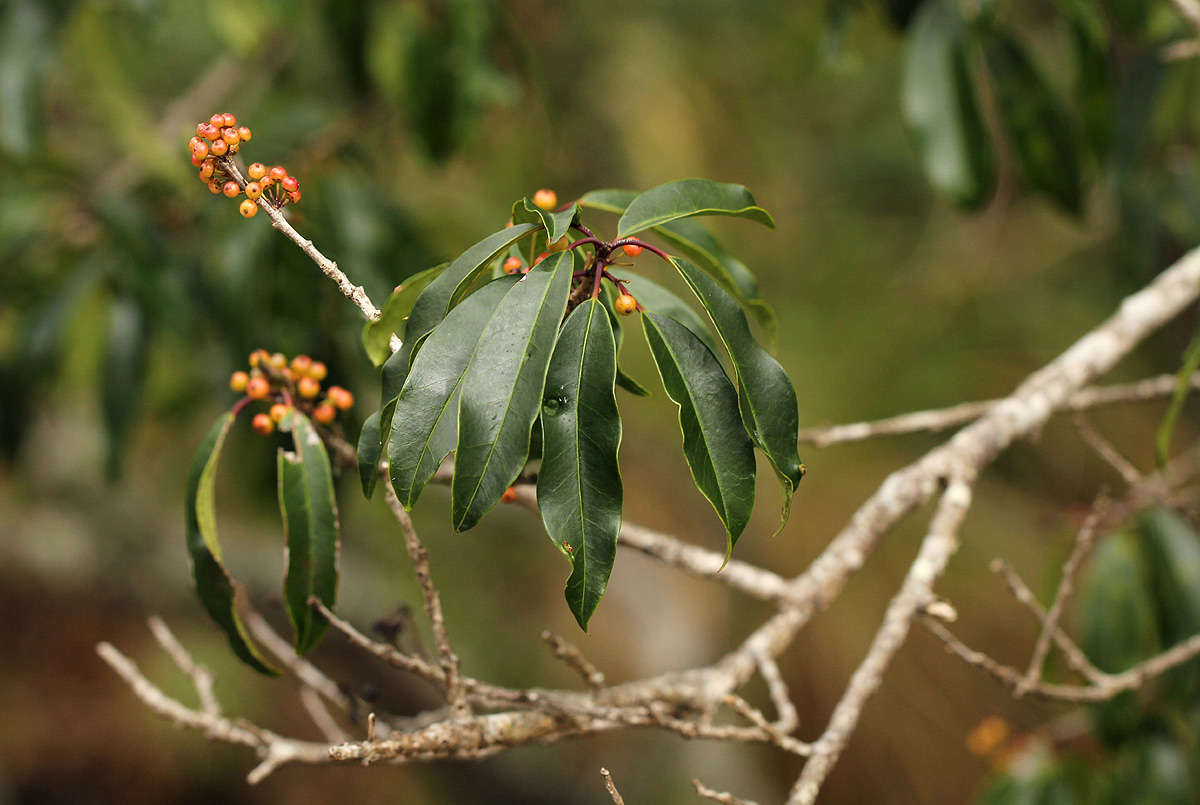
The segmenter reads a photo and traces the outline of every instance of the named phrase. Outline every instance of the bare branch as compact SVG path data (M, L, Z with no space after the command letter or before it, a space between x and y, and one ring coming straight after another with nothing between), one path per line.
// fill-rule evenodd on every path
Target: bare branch
M719 792L707 787L698 779L693 779L692 783L698 795L706 799L727 805L757 805L754 801L741 799L731 794L723 792Z
M196 690L204 712L212 716L219 716L221 711L213 690L214 679L210 670L203 666L197 664L159 616L155 615L148 618L148 625L155 639L183 673L190 678Z
M614 805L624 805L624 801L615 784L611 774L607 768L601 767L600 772L605 784L606 789L612 799Z
M1076 428L1086 443L1107 463L1117 472L1128 485L1132 486L1140 483L1142 476L1135 466L1116 449L1111 443L1090 424L1082 414L1077 414L1074 421Z
M603 687L605 683L605 677L581 652L576 646L566 641L560 636L548 630L543 630L540 636L550 647L556 657L561 660L581 677L588 686L594 689Z

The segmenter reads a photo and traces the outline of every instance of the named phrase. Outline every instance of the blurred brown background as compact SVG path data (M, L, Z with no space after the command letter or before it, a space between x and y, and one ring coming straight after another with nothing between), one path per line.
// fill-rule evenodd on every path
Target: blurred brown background
M1095 324L1179 252L1169 239L1148 239L1120 261L1118 245L1130 246L1127 217L1104 180L1093 183L1079 220L1009 188L981 213L959 213L929 188L897 100L902 41L874 6L856 18L835 54L820 4L685 2L239 2L3 0L0 12L0 343L4 356L0 522L0 803L218 802L609 802L597 769L611 769L628 803L694 802L690 777L762 802L780 801L799 764L773 749L694 742L645 730L515 751L484 762L388 768L284 768L256 788L243 782L254 757L176 730L150 714L94 655L96 641L111 640L171 693L191 694L143 625L159 612L201 660L215 669L225 712L315 738L289 681L266 681L237 664L193 596L183 541L183 486L193 447L231 397L224 383L254 347L317 356L358 396L358 418L373 410L379 384L357 341L362 320L296 248L195 181L183 147L196 120L230 109L256 133L245 155L286 165L305 187L292 221L380 303L403 277L455 254L504 223L512 200L547 185L567 200L596 187L646 188L688 175L745 183L780 224L774 233L742 221L715 221L726 247L752 267L779 314L778 356L798 387L802 426L847 421L1001 395ZM472 675L522 687L576 685L537 638L547 627L578 643L613 681L711 662L768 614L764 606L623 552L589 635L580 634L561 597L567 571L531 514L503 509L468 534L451 533L446 490L430 488L416 511L464 666ZM1116 477L1084 448L1067 421L1056 420L1035 443L1017 444L985 476L964 531L965 544L939 590L959 607L963 638L1023 666L1035 629L986 566L1003 555L1047 596L1078 520L1078 508ZM1012 699L914 632L828 783L828 802L964 802L978 792L989 767L966 751L965 734L987 714L1002 713L1020 732L1049 722L1066 709ZM755 519L736 549L739 557L790 575L803 569L883 477L936 442L915 436L801 453L809 468L785 531L771 540L777 491L762 482ZM916 549L926 511L891 536L832 609L818 617L782 660L808 739L819 733ZM724 534L681 461L673 407L662 393L640 337L625 348L630 371L656 390L649 401L622 395L626 518L719 550ZM260 606L280 624L281 533L274 493L273 445L238 426L217 489L225 554ZM362 626L418 597L401 541L381 501L365 502L352 476L338 486L344 536L340 612ZM339 680L403 712L431 695L357 656L331 635L315 654ZM1097 414L1093 421L1147 468L1164 402ZM1067 34L1057 17L1032 2L1015 7L1012 20L1057 83ZM1121 379L1175 370L1191 323L1173 325L1119 369ZM114 318L134 320L129 343L112 338ZM585 219L610 233L613 222L596 213Z

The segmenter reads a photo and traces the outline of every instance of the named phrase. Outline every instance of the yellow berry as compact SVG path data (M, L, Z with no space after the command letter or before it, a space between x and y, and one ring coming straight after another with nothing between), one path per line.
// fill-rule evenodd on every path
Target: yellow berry
M250 379L247 373L243 371L235 371L230 378L230 388L235 392L240 393L245 391Z
M549 211L557 207L558 203L557 195L553 190L546 188L541 188L533 196L534 205L541 209Z

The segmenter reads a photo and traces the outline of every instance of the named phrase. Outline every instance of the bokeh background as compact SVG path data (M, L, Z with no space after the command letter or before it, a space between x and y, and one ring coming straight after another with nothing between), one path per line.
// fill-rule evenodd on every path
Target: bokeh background
M1160 62L1157 45L1183 32L1167 2L1099 4L1111 74L1122 79L1110 115L1120 148L1084 156L1080 215L1029 191L1001 148L996 193L964 212L930 186L900 101L907 3L784 4L771 2L377 0L373 2L118 0L2 0L0 13L0 385L0 802L608 802L597 769L610 767L628 803L694 802L690 777L762 802L779 801L799 770L795 759L761 747L704 743L643 731L517 750L484 762L365 769L286 767L255 788L243 781L254 757L176 730L151 715L94 655L96 641L111 640L171 693L191 695L145 628L145 616L159 612L201 660L216 669L223 707L273 729L315 737L289 681L268 681L239 666L193 596L183 540L183 486L194 445L233 397L226 380L254 347L318 356L357 397L359 420L375 407L378 377L361 350L359 314L292 244L197 183L184 146L196 121L229 109L256 133L244 154L289 167L305 187L291 220L379 303L404 276L444 260L503 225L513 200L547 185L567 200L596 187L644 188L691 175L746 184L780 224L775 232L733 219L713 222L727 249L748 263L779 315L778 357L796 383L803 425L842 422L1003 395L1196 241L1196 64ZM589 635L580 634L561 597L568 570L528 512L500 509L471 533L451 533L446 491L431 487L416 511L465 669L473 675L516 686L576 685L537 638L544 627L568 636L615 681L710 662L766 616L766 606L623 552ZM966 748L966 735L986 716L1000 714L1016 733L1037 733L1074 716L1069 707L1015 701L918 631L909 639L827 786L828 802L962 802L978 796L994 769ZM1002 555L1048 598L1085 504L1120 481L1083 446L1069 422L1056 419L1035 441L1014 446L983 477L960 551L939 590L960 609L963 637L1016 665L1025 664L1036 630L986 566ZM761 483L756 516L736 554L785 574L799 573L885 476L937 442L923 434L801 453L809 468L785 530L773 540L775 485ZM781 660L809 739L820 731L914 554L926 511L894 532L830 610L818 616ZM688 478L671 405L659 388L642 339L629 338L623 362L657 393L648 401L622 394L626 518L719 550L722 527ZM229 562L264 612L281 624L282 534L275 502L273 444L238 426L218 484L219 521ZM364 501L354 476L338 481L344 543L340 612L362 626L419 599L400 538L381 500ZM1017 2L997 10L1061 98L1074 99L1080 78L1065 4ZM358 657L333 635L315 653L340 681L400 713L430 702L432 693ZM1143 468L1153 466L1153 438L1165 401L1096 414L1092 420ZM1117 369L1115 380L1177 370L1193 324L1188 319L1171 325ZM1189 407L1176 438L1195 436ZM595 213L585 220L611 233L613 221ZM1121 15L1134 6L1144 10L1132 30Z

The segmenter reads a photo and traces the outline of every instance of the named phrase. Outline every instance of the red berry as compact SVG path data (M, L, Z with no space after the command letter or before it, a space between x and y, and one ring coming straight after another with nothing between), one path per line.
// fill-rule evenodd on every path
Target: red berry
M224 127L235 127L237 124L236 118L233 114L226 112L221 115Z
M258 198L262 195L262 187L258 182L252 181L245 186L245 193L248 199L254 200Z
M253 180L257 180L266 175L266 167L261 163L256 162L248 166L248 176Z
M196 132L197 136L202 136L208 124L205 122L199 122L196 127Z
M230 387L232 391L240 393L246 390L249 380L249 375L243 371L235 371L230 378Z
M623 293L614 301L614 308L616 312L622 315L628 315L634 312L637 308L637 302L633 296Z
M280 184L283 189L288 192L293 192L299 190L299 184L297 179L289 175L280 179Z
M504 492L501 497L501 501L504 503L512 503L516 501L518 496L514 487L510 486Z
M191 158L191 162L194 166L198 167L202 164L204 160L194 154Z
M271 406L269 410L269 416L271 420L277 423L281 422L290 410L290 406L278 403Z
M249 379L245 392L248 397L256 400L265 398L269 392L269 383L264 377L258 376Z
M225 183L222 188L222 192L228 197L233 198L237 196L241 193L241 190L237 183L231 180Z
M201 132L202 137L207 140L216 140L219 136L219 131L218 127L209 123L205 123Z
M239 126L237 130L239 137L242 142L249 142L252 137L252 133L251 129L245 126Z
M313 412L313 419L319 423L327 425L334 421L338 411L330 404L325 402L317 405Z
M264 436L271 434L274 430L275 424L269 415L264 413L260 413L255 415L252 421L252 426L255 431Z
M310 399L316 397L320 390L320 383L312 377L306 376L299 379L297 385L297 389L300 396Z
M242 201L239 206L239 211L242 216L246 218L252 218L258 213L258 205L253 201L247 198Z
M288 197L292 203L299 203L301 196L301 192L298 190L288 193Z
M317 361L313 361L307 371L307 375L318 381L324 380L327 375L327 367L323 362Z
M271 167L268 172L272 179L277 181L281 181L288 176L286 169L279 165Z
M538 265L541 262L547 257L550 256L550 252L545 252L538 254L536 258L533 263L534 266Z
M543 188L536 191L533 197L533 203L539 208L543 210L552 210L557 206L558 202L556 193L552 189Z
M223 114L213 114L209 119L209 124L219 129L225 125L224 118Z
M520 258L514 256L506 259L503 265L503 268L506 274L514 274L521 268L522 262Z
M228 152L229 148L228 144L223 139L216 139L211 142L210 149L211 153L216 156L223 156Z
M630 257L638 257L642 252L644 247L634 244L627 244L623 246L623 250L626 255Z

